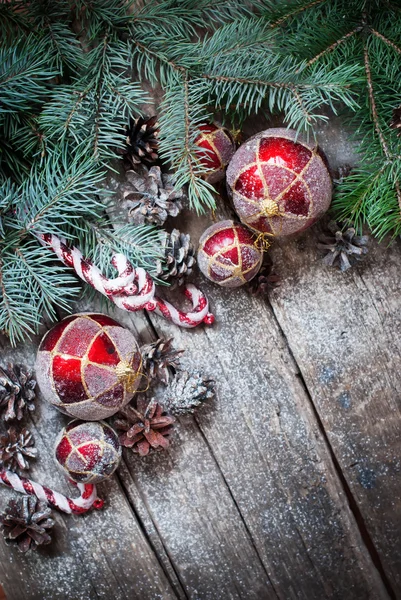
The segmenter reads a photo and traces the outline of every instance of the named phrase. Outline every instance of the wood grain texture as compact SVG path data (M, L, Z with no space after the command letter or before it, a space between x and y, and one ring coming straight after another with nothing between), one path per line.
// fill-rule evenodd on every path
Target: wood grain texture
M325 268L319 263L315 243L316 233L275 248L273 252L278 269L283 279L283 285L271 295L271 304L293 354L302 372L309 393L318 412L330 443L378 552L384 569L397 598L401 598L401 492L400 481L401 427L400 412L401 384L399 375L401 366L401 322L400 318L401 292L400 282L401 258L399 241L390 247L372 242L370 255L361 265L345 274Z
M94 511L83 516L68 516L54 512L56 520L53 544L23 556L16 548L7 547L0 536L0 581L9 600L87 600L92 598L150 600L174 600L176 595L119 486L117 477L99 486L99 495L106 499L106 508L102 511ZM57 433L69 419L42 401L32 420L26 424L33 431L40 458L30 472L33 479L63 493L75 495L74 487L68 485L64 476L57 468L53 456L53 449ZM33 365L36 346L35 342L11 353L14 360ZM0 486L0 508L2 511L14 492Z
M188 424L181 442L181 434L164 461L166 472L174 464L170 478L166 479L162 491L160 481L155 482L153 458L128 465L179 576L192 598L217 598L214 585L208 585L208 577L216 564L215 545L210 527L217 524L221 548L230 547L232 528L226 514L222 520L223 503L219 502L220 512L213 507L216 484L221 500L223 487L214 474L208 455L213 457L221 478L229 490L276 595L283 600L337 598L343 600L387 597L379 577L362 542L357 525L344 497L341 486L290 352L270 308L260 301L250 298L245 290L225 290L203 281L202 286L212 299L217 321L213 327L191 331L179 330L158 317L150 317L158 333L168 336L174 335L176 345L187 349L183 361L191 369L200 368L218 381L218 401L199 413L195 421L204 439L199 437L195 427L188 440ZM231 579L241 580L249 567L244 565L242 574L231 561ZM250 584L244 597L263 597ZM176 497L181 499L179 511L174 505ZM175 515L173 526L167 515ZM193 513L199 506L199 515L195 519ZM201 517L206 509L206 516L205 522Z

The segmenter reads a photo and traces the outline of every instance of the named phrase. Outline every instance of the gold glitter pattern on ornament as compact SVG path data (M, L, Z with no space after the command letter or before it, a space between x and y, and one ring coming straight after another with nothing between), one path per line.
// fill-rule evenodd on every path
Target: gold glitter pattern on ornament
M121 451L116 434L113 429L103 422L96 422L90 423L86 422L72 421L61 433L56 443L56 457L60 465L74 481L88 483L97 483L105 479L112 474L118 465L121 455ZM115 445L110 442L116 436ZM109 435L105 439L105 431ZM77 443L77 438L83 440Z
M76 320L74 320L66 326L54 347L50 352L51 358L52 372L53 372L54 358L59 357L66 360L80 360L80 367L81 383L85 391L87 397L81 400L83 402L90 401L95 403L98 398L106 395L110 392L120 383L124 386L124 404L126 399L127 394L131 394L135 389L135 383L140 375L140 369L142 364L142 360L139 351L132 353L132 360L129 362L123 359L116 342L108 335L108 328L115 326L102 325L88 315L81 314L78 318L84 318L94 322L99 328L87 348L85 354L81 357L68 353L60 352L60 346L64 341L66 336L71 329L77 326ZM118 356L120 362L116 365L108 365L89 360L89 354L93 345L101 335L106 335L113 345L114 349ZM85 372L88 366L92 366L98 370L110 373L114 376L114 382L108 387L103 389L97 394L92 394L89 389L86 380ZM52 389L56 395L59 395L55 382L53 373L50 380ZM139 362L137 371L131 367L137 358ZM79 404L79 402L75 402L72 404Z
M199 135L198 140L197 138L197 143L202 150L205 151L207 158L211 158L211 153L206 149L199 144L205 140L210 145L217 156L220 162L222 167L226 167L228 163L225 163L223 160L220 152L215 145L214 140L216 131L205 133L207 132L202 131Z
M300 142L296 142L305 148L310 154L309 159L299 172L291 168L284 164L273 165L281 169L291 177L290 183L283 188L274 198L271 197L269 187L262 167L266 165L271 167L269 161L260 161L260 146L262 141L270 138L263 138L258 140L255 152L255 160L246 164L238 173L234 182L232 188L236 195L248 206L250 205L255 207L255 211L251 214L246 216L242 215L240 219L254 231L261 231L257 226L259 219L264 218L268 220L271 232L264 232L268 235L272 236L280 234L283 224L283 220L294 220L305 221L309 219L313 216L314 206L312 194L308 184L305 180L304 176L317 154L316 149L312 150ZM284 197L290 192L295 190L301 184L305 190L308 203L308 209L307 214L296 214L285 208L284 203ZM251 174L253 169L262 184L262 189L257 196L250 197L242 193L238 190L237 185L241 176L245 173ZM288 140L294 143L293 139L280 134L279 138Z
M248 244L240 241L238 235L235 225L230 228L226 224L219 228L217 226L209 235L202 240L203 246L211 239L221 232L231 228L234 235L234 242L219 249L213 255L209 255L202 247L200 251L205 258L208 266L208 271L207 275L213 282L216 270L225 272L227 275L222 282L225 286L235 279L240 279L241 284L247 283L246 275L257 267L262 261L262 254L249 266L244 269L243 260L243 252L248 248L256 256L255 250L260 252L260 249L257 247L256 242ZM224 255L231 252L232 250L236 250L238 258L238 264L234 263Z

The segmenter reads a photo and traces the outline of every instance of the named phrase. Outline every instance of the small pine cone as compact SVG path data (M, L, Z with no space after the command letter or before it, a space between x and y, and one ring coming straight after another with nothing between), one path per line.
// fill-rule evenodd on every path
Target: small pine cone
M0 518L3 528L3 534L7 544L16 544L21 552L25 553L31 549L34 550L39 546L51 543L51 538L49 531L53 527L55 522L51 517L52 513L51 509L43 502L32 496L24 496L20 499L10 501L5 512Z
M184 234L175 228L171 233L166 235L164 246L165 248L165 257L164 261L159 260L157 263L157 276L159 279L173 284L173 287L177 285L179 286L184 283L186 276L190 275L196 262L195 257L195 250L191 242L189 234Z
M326 253L322 261L326 266L337 266L343 272L349 269L356 261L361 259L368 251L367 245L368 241L368 236L357 236L354 228L350 227L343 231L336 222L332 221L328 226L330 234L321 236L317 248Z
M194 412L194 409L201 405L205 400L215 397L215 380L204 378L202 372L193 372L183 371L179 372L166 391L164 403L167 409L173 414L177 415Z
M14 419L21 420L26 410L33 411L35 408L35 402L36 396L35 391L36 381L33 377L33 374L25 365L9 363L7 369L0 367L0 416L6 422Z
M152 167L148 170L143 166L136 171L128 171L127 176L129 184L124 186L123 193L122 207L128 211L128 220L135 224L139 224L148 223L162 226L169 216L174 217L178 215L182 208L182 203L185 197L183 189L179 190L175 189L172 182L172 176L162 173L160 168L156 166Z
M166 449L169 445L169 436L173 429L174 417L168 414L161 405L157 403L155 399L148 400L144 394L140 394L136 401L136 407L132 404L125 407L120 411L114 424L117 430L122 430L124 433L119 436L121 445L130 448L141 456L147 456L151 450L157 450Z
M158 158L158 151L159 143L158 139L159 131L159 127L157 121L157 116L153 116L147 119L140 117L131 120L127 128L126 147L123 149L119 149L119 153L123 156L124 165L127 170L136 165L143 163L150 164L154 163Z
M271 261L270 261L263 264L258 274L249 282L247 286L250 293L254 296L266 296L271 290L276 288L280 286L281 280L277 274L273 272L273 265Z
M13 425L5 434L0 435L0 463L1 467L9 469L13 471L24 470L28 470L30 465L26 457L35 458L37 455L37 450L34 446L34 440L32 434L25 428L20 431Z
M142 369L145 376L152 380L160 380L164 385L168 385L171 375L171 371L174 375L179 369L180 361L180 357L185 350L175 350L172 346L172 342L173 338L167 339L160 338L155 342L141 347L142 361Z

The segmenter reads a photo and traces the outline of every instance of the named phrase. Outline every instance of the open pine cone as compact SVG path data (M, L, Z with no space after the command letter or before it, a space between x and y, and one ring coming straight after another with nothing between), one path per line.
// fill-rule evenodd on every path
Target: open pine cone
M9 421L15 419L21 420L27 410L32 411L36 408L34 402L36 398L35 391L36 382L31 371L24 365L9 363L7 369L0 367L0 417L5 421Z
M54 526L55 521L51 518L52 512L45 502L38 501L34 496L23 496L22 498L10 501L5 512L0 518L3 528L3 534L7 544L16 544L21 552L25 553L31 549L35 550L38 546L48 544L52 541L48 531Z
M148 223L162 226L169 216L173 217L177 216L182 208L182 203L185 196L183 189L177 190L174 188L171 175L161 173L160 167L154 166L148 170L143 165L135 171L127 171L127 178L129 185L124 186L122 206L128 213L128 220L136 224Z
M215 396L215 381L211 379L203 377L202 372L193 372L183 371L178 373L167 389L165 395L164 402L166 409L172 413L177 415L194 412L194 409Z
M190 235L181 233L178 229L174 229L170 234L166 233L164 245L165 251L165 261L157 261L157 275L158 279L165 281L178 286L184 283L186 276L190 275L196 262L194 246L191 244Z
M152 380L158 380L167 386L171 376L171 371L174 375L179 369L180 361L180 357L185 350L175 350L172 346L173 338L167 339L160 338L155 342L141 346L142 364L142 369L145 375Z
M339 225L334 221L329 223L328 228L331 235L324 235L319 238L318 248L326 253L322 261L327 266L337 266L343 272L351 268L354 263L362 258L368 251L367 245L368 241L368 236L357 236L354 228L350 227L343 231Z
M26 457L33 458L37 457L37 450L34 446L34 440L32 434L25 428L19 431L13 425L8 431L0 436L0 466L15 471L29 469L29 463Z
M153 399L149 401L144 394L140 394L136 401L136 407L132 404L125 407L120 411L114 424L116 429L124 432L119 438L122 445L126 447L131 448L141 456L147 456L151 450L160 450L169 447L169 436L173 429L174 417L165 412L164 408Z
M140 117L131 120L127 128L126 147L118 151L123 157L124 164L125 168L129 169L136 165L141 163L150 164L154 163L158 158L158 152L159 140L158 142L159 127L157 121L157 116L153 116L147 119Z

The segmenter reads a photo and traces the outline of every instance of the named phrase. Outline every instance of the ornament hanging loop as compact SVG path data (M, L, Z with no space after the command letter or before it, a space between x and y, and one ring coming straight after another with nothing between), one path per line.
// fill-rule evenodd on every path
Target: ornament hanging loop
M268 234L264 233L260 233L256 238L254 243L255 247L259 249L263 252L265 252L271 247L271 243L270 243Z

